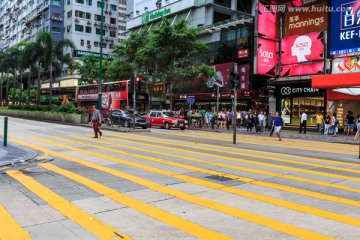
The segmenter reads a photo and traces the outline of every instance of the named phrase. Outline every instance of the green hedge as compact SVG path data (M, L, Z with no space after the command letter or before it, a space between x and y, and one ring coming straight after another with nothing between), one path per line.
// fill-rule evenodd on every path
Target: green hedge
M47 105L13 105L6 107L7 109L11 110L30 111L46 112L57 113L77 114L80 115L84 113L85 113L85 109L82 107L75 107L73 103L71 103L67 105L53 105L51 111L49 106Z

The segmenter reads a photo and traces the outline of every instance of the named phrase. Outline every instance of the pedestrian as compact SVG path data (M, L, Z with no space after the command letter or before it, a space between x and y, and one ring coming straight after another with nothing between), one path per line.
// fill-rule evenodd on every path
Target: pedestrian
M92 138L98 138L98 132L101 138L102 134L102 133L99 128L99 124L100 126L102 121L101 116L101 114L99 110L98 110L96 105L93 105L93 110L91 119L91 123L93 126L95 136Z
M331 127L330 123L331 119L330 117L330 113L328 112L325 117L324 120L324 127L325 125L324 131L324 135L327 135L329 131L330 125Z
M282 137L280 132L282 127L285 127L284 121L283 121L282 117L279 116L279 112L277 112L276 111L275 116L273 120L273 124L275 132L280 142L281 140L282 142Z
M265 117L263 113L263 111L261 111L259 115L258 113L257 119L258 118L259 123L258 125L260 129L259 130L261 133L263 130L263 129Z
M357 127L357 131L355 136L354 139L359 139L360 133L360 114L358 114L356 119Z
M299 133L302 133L302 129L304 128L304 130L303 134L306 134L307 116L308 115L304 112L303 111L301 118L300 124L300 128Z
M227 119L226 117L227 121L226 122L227 129L228 131L232 123L232 111L229 109L227 113Z
M268 118L268 130L270 131L271 130L273 125L272 126L274 117L273 112L270 112Z
M245 122L247 130L247 134L248 133L250 132L251 134L252 129L253 119L250 109L249 112L245 115L244 119L245 117Z
M320 113L322 112L318 112L318 114L316 116L317 129L317 133L320 134L322 133L322 126L324 119L322 114Z
M352 135L354 130L354 125L355 117L353 116L353 112L350 111L347 117L347 123L348 131L348 135Z
M336 136L337 128L337 124L338 124L337 120L335 116L335 114L334 114L331 119L331 125L333 133L334 138Z

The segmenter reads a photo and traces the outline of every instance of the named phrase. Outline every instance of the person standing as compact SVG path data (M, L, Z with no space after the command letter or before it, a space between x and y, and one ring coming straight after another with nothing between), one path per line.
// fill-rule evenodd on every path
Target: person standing
M336 136L337 128L337 121L334 113L332 117L331 118L331 122L330 120L332 131L333 131L333 135L334 137Z
M317 115L316 115L317 131L318 134L321 134L322 130L322 126L324 119L323 120L323 116L319 111Z
M347 123L348 131L348 135L352 135L354 130L354 123L355 117L354 117L352 112L350 111L347 117Z
M279 141L282 141L282 137L280 132L282 127L285 126L284 122L282 118L282 117L279 116L279 112L276 112L273 121L272 125L273 125L275 129L274 129L276 134L279 139Z
M99 126L101 123L102 122L101 115L100 111L98 110L96 105L93 105L93 110L91 119L91 123L93 126L95 136L92 138L98 138L98 134L99 134L101 138L102 135L102 132L100 131Z
M259 115L256 117L258 117L259 125L260 129L259 130L261 133L264 129L263 130L264 125L265 117L263 113L263 111L261 111Z
M303 134L306 134L307 116L308 115L304 112L303 111L301 118L300 125L300 129L299 133L302 133L302 129L304 128L304 130Z
M331 126L330 123L331 119L330 117L330 113L328 112L324 119L324 123L325 127L324 131L324 135L327 135L329 131L329 127Z
M360 133L360 114L358 114L357 117L356 121L357 125L357 130L356 134L354 138L355 140L358 139L359 139Z

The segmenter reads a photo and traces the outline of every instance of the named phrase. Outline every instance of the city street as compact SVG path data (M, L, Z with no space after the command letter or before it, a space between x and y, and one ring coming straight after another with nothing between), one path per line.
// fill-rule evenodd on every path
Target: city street
M286 240L299 239L316 240L329 239L358 240L360 235L360 171L359 146L355 145L286 138L289 134L285 128L283 142L274 137L238 134L236 145L232 144L232 134L193 130L166 130L152 127L150 132L142 131L125 133L103 129L103 137L94 139L92 128L9 118L8 142L13 145L29 148L39 153L36 160L21 167L3 166L0 175L0 239L70 240L77 239L131 239L140 240L159 239L168 240L187 239Z

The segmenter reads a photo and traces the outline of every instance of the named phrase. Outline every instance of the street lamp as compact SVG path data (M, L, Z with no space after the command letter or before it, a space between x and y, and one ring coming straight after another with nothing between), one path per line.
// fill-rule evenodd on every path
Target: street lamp
M98 108L101 113L102 107L102 67L103 49L103 28L104 22L103 24L104 18L104 0L101 0L101 15L100 34L100 58L99 77L99 82L98 101Z

